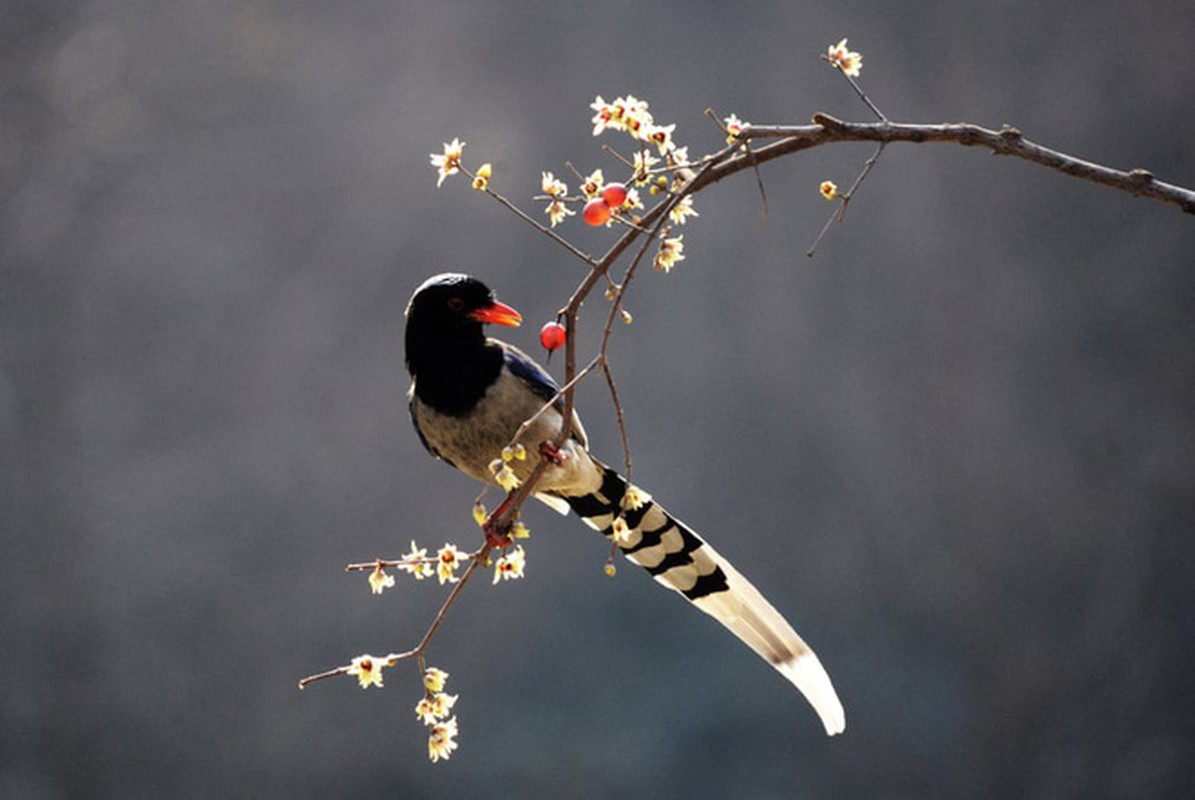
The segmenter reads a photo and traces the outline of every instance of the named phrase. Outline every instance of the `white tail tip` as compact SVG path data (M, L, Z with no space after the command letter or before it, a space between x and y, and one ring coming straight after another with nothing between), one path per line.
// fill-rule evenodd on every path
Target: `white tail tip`
M816 656L812 651L808 651L791 661L777 665L778 670L798 688L810 703L821 719L827 735L832 736L842 733L845 729L845 712L827 673Z

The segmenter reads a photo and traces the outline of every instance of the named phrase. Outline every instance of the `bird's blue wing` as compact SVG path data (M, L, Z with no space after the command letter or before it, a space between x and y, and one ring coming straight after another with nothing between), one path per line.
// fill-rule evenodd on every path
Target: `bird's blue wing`
M559 388L557 384L549 374L525 353L507 344L504 348L504 355L506 367L538 396L545 401L551 400L557 395ZM562 406L558 401L557 406Z
M543 368L524 352L509 344L503 343L505 367L536 395L546 401L556 398L559 391L558 384ZM572 414L572 434L582 446L587 446L587 437L583 426L575 409ZM562 412L564 408L563 398L558 398L553 405Z

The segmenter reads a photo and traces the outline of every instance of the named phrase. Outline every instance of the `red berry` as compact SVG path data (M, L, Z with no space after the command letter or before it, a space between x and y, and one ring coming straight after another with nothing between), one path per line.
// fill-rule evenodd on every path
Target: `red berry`
M615 209L621 208L626 200L627 196L627 190L624 184L618 183L609 183L601 190L601 197L607 204L610 208Z
M540 335L540 340L543 347L550 351L558 349L564 345L566 338L566 331L565 327L556 322L548 322L541 328Z
M605 200L600 197L595 197L587 202L583 210L583 218L590 226L599 226L604 224L611 218L611 211L610 207Z

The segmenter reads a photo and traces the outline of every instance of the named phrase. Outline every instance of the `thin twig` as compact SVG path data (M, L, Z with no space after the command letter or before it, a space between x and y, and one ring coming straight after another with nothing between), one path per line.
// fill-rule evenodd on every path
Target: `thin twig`
M879 157L888 143L881 141L876 150L871 157L867 159L862 170L846 193L842 197L842 202L831 214L811 246L805 254L812 259L820 242L828 231L832 223L836 221L840 223L844 220L847 208L856 191L860 186L877 163Z
M634 169L634 163L623 156L608 144L603 144L601 149L605 152L613 156L618 160L624 164L627 168Z
M882 122L888 122L888 117L882 113L874 103L866 94L852 76L847 74L844 70L836 66L836 68L840 73L848 82L857 95L864 103L877 117Z
M758 189L761 197L761 207L760 229L764 228L768 214L768 203L763 179L757 163L752 163ZM704 114L712 120L727 137L733 136L725 125L712 108L706 108ZM744 153L751 156L750 142L744 141L741 146ZM733 137L738 138L737 132Z
M631 450L623 410L611 368L607 359L603 358L602 362L603 370L611 397L624 453L625 477L627 484L631 483L633 468Z
M566 239L531 217L500 193L486 185L484 192L512 212L518 217L541 233L564 247L575 256L592 266L595 262L593 258L576 247ZM462 166L460 170L472 180L475 176Z
M806 256L812 258L819 244L835 221L839 219L839 209L835 208L829 216L811 246L806 252Z
M349 667L345 666L308 676L303 678L298 681L298 688L302 690L311 683L321 680L345 674L349 671Z
M487 541L477 553L471 556L471 562L446 599L419 643L415 648L401 653L391 653L383 659L392 665L398 661L417 656L422 672L425 668L424 654L435 634L471 577L481 564L486 562L493 547ZM340 675L347 674L351 667L343 666L305 677L298 682L299 689L303 689L311 683ZM359 568L373 568L380 562L376 561L363 564L349 564L345 570L355 570Z
M763 229L767 220L768 214L768 202L765 187L759 167L758 163L753 156L753 151L746 142L743 146L745 153L752 157L752 165L761 199L761 207L760 228Z
M377 559L366 562L351 563L345 566L345 572L363 571L367 570L372 571L378 568L395 568L405 566L413 566L421 564L435 564L439 562L439 558L431 557L417 559ZM467 558L473 558L477 553L467 554Z
M486 562L493 546L487 541L469 565L446 599L421 641L412 652L421 655L425 652L436 632L463 589L480 565Z
M596 357L571 380L556 392L553 397L549 400L519 426L510 442L511 445L519 442L522 437L538 418L562 401L563 394L587 376L598 364L601 357Z
M667 218L667 214L663 213L658 216L653 228L647 235L627 271L613 300L601 338L598 356L594 359L601 362L613 404L624 452L626 471L625 479L629 485L632 475L632 460L624 414L615 383L608 355L608 347L615 321L621 310L625 290L633 279L636 271L650 245L656 241ZM675 207L680 198L674 196L671 201L671 207Z

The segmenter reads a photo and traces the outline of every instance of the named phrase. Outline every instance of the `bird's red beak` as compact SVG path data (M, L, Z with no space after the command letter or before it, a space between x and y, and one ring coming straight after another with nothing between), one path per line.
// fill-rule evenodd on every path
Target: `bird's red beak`
M520 313L513 308L498 301L494 301L489 305L472 312L471 317L481 322L512 327L520 326L522 319Z

